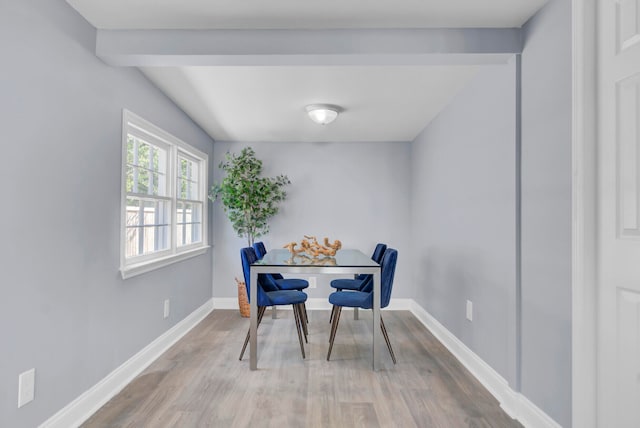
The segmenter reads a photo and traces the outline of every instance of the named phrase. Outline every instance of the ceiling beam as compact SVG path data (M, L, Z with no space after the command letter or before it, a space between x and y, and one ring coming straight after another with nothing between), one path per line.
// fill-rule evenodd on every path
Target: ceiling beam
M115 66L207 66L354 65L460 65L504 63L513 55L522 51L521 30L516 28L499 29L491 28L461 28L457 29L363 29L341 30L97 30L96 55L108 64Z

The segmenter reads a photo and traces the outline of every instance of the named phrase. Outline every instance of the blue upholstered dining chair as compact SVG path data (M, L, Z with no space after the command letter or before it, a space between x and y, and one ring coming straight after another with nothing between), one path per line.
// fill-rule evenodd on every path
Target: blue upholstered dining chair
M338 291L346 290L355 291L371 291L373 284L373 276L369 274L359 274L355 279L340 278L331 281L330 285ZM378 243L375 248L373 253L371 259L380 264L383 258L383 256L387 248L387 245L382 243ZM331 323L335 313L335 307L331 313L329 321Z
M301 291L309 287L309 284L307 280L295 278L284 278L280 273L272 273L268 274L259 274L260 281L280 290L294 290ZM260 241L253 244L253 248L258 259L262 259L267 252L264 242ZM305 342L307 337L307 331L308 317L306 309L306 304L302 303L302 307L304 316L304 324Z
M373 276L369 274L360 274L354 279L347 279L343 278L332 280L330 284L331 286L339 291L343 290L362 291L373 281ZM383 258L383 256L387 248L387 245L382 243L378 243L375 248L373 253L371 259L380 264Z
M267 306L275 306L292 305L301 350L303 358L306 358L303 344L301 327L304 327L306 337L306 328L302 306L307 299L306 293L295 290L280 290L269 284L263 282L258 279L257 289L258 325L259 326ZM248 297L251 298L250 287L250 266L258 260L254 250L251 246L241 249L241 258L244 278ZM249 328L239 359L242 360L245 351L250 337L250 330Z
M261 274L261 279L264 283L268 283L276 287L281 290L296 290L300 291L309 287L309 284L307 280L294 278L284 278L280 273L272 273L270 274ZM263 242L262 241L253 243L253 248L258 259L262 259L267 252Z
M335 310L331 329L327 361L329 360L332 350L339 322L342 307L347 307L367 309L371 309L373 305L373 290L367 292L361 291L353 291L333 292L329 297L329 302L334 306ZM397 258L397 250L390 248L385 251L381 266L381 286L380 305L381 309L389 305L393 283ZM395 365L396 360L383 319L381 314L380 319L380 326L392 359Z

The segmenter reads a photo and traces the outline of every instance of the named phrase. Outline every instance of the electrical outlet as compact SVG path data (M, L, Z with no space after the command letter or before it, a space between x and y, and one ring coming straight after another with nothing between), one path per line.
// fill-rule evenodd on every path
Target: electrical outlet
M18 408L19 408L30 402L34 399L35 385L35 368L34 368L20 374L18 384L19 389L18 394Z
M316 277L309 277L308 280L309 284L309 288L317 288Z
M164 319L168 318L170 313L170 300L168 299L167 298L164 302Z
M473 303L469 300L467 300L466 303L466 316L467 320L472 321L473 321Z

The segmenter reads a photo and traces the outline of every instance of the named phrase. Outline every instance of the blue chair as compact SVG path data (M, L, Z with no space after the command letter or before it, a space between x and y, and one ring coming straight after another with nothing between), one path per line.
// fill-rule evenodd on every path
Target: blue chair
M300 291L309 287L308 281L303 279L285 278L280 273L274 273L270 274L260 274L262 282L271 284L281 290L296 290ZM256 242L252 245L258 259L262 259L267 252L263 242Z
M370 284L372 284L373 276L369 274L360 274L354 279L347 279L343 278L332 280L330 284L331 286L339 291L343 290L362 291ZM383 258L383 256L388 246L379 242L375 248L371 259L380 264Z
M343 307L347 307L367 309L371 309L373 305L373 290L368 292L358 291L353 291L333 292L329 297L329 301L334 307L335 311L330 336L330 343L326 361L329 361L339 322L341 311ZM380 305L382 309L389 305L397 259L397 250L389 248L385 251L381 266L381 288ZM396 359L387 332L384 322L381 315L380 320L380 326L393 361L395 365Z
M305 340L306 338L306 325L304 325L304 315L302 311L302 305L308 299L305 292L293 290L280 290L267 283L262 282L258 279L257 295L258 299L257 305L258 309L258 327L268 306L292 305L301 350L303 358L306 358L302 338L301 326L305 331ZM250 266L258 260L254 250L251 246L241 249L241 258L244 278L249 299L251 295L250 290ZM245 351L250 338L250 330L249 328L239 359L242 360Z
M259 277L261 283L266 283L280 290L294 290L301 291L309 287L309 284L307 280L294 278L284 278L280 273L274 273L270 274L260 274ZM253 248L258 259L262 259L267 252L264 242L260 241L253 244ZM304 321L305 340L306 340L308 317L305 304L303 304Z
M354 279L347 279L343 278L332 280L330 285L338 291L346 290L355 291L365 291L363 292L371 291L373 286L373 276L369 274L360 274ZM378 243L375 248L373 253L371 259L380 264L383 258L383 256L387 248L387 245L382 243ZM335 313L335 307L331 313L329 321L331 323Z

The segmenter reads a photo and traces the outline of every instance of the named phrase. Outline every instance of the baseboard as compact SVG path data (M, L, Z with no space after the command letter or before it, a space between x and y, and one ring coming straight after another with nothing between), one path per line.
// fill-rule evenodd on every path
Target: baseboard
M331 305L326 298L308 298L306 305L307 310L331 310ZM213 298L213 305L214 309L238 309L238 303L237 298ZM402 298L396 299L391 298L390 305L384 310L411 310L413 302L413 299L406 299ZM290 306L278 308L283 310L290 309ZM351 310L351 308L345 308L345 310Z
M213 309L213 303L210 299L204 304L140 351L88 390L40 425L40 428L62 428L77 427L85 421L109 400L119 392L139 374L169 348L206 317Z
M222 298L224 297L216 298L215 296L212 300L213 308L214 310L219 309L226 309L224 310L232 309L239 310L238 298L236 297Z
M504 411L511 417L517 420L525 427L560 428L560 425L523 395L511 389L505 379L449 331L415 301L411 300L410 310L423 325L444 345L499 402Z
M415 303L413 299L407 298L391 298L389 306L384 310L404 310L411 311Z

